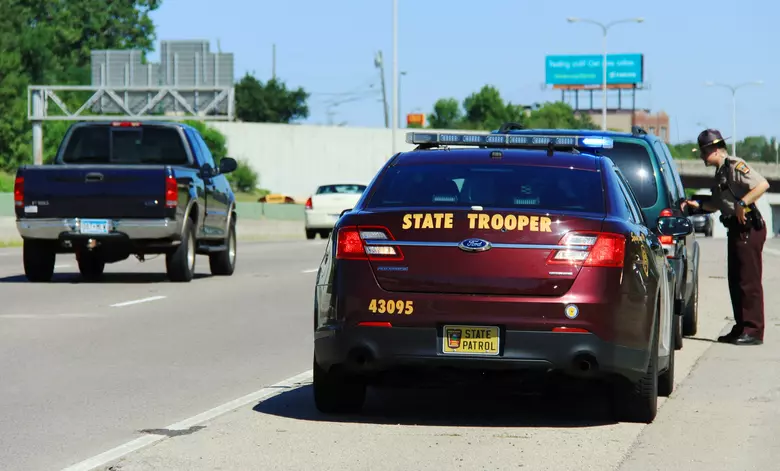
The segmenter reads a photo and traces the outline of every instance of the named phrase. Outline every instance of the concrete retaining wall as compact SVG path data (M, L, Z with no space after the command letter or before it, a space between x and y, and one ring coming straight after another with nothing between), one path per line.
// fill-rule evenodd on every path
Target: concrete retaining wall
M272 204L243 202L237 204L237 211L240 219L259 220L298 221L302 223L304 219L304 206L299 204ZM13 197L12 193L0 193L0 217L14 217Z

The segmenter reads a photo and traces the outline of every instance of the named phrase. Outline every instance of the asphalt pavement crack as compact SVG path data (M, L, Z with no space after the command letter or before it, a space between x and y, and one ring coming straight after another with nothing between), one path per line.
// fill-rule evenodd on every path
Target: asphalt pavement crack
M158 435L162 435L170 438L173 437L186 435L190 435L207 427L205 426L193 426L183 430L157 429L146 429L140 430L141 433Z

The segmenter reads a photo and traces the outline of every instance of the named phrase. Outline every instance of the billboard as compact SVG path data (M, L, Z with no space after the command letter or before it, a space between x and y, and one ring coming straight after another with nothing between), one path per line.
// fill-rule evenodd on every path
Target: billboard
M603 75L602 55L557 55L553 56L546 56L546 84L567 86L602 85ZM614 85L638 84L643 82L643 75L644 71L642 54L608 54L607 59L607 85Z

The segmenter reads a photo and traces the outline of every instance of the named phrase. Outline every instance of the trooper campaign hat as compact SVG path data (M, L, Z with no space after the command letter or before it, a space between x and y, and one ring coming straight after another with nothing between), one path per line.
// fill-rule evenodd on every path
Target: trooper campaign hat
M711 146L726 147L725 140L726 140L718 130L712 129L706 129L698 135L697 141L699 149L703 150L704 149Z

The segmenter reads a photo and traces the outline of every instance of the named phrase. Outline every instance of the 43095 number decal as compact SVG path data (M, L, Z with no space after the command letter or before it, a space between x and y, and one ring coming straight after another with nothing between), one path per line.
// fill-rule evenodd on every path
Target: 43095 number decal
M411 315L414 311L413 301L376 299L371 299L368 309L373 313L382 314Z

